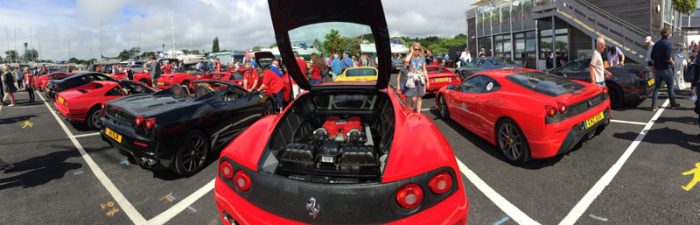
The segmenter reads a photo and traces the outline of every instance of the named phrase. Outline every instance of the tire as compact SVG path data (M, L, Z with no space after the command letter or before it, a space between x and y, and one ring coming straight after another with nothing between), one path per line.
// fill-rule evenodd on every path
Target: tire
M203 169L206 164L210 154L210 146L207 137L201 132L196 131L189 134L182 145L176 151L173 162L173 171L179 175L185 177L191 176Z
M438 108L440 116L442 119L449 120L450 118L449 110L448 109L444 96L441 95L438 99L439 109Z
M597 129L596 127L595 136L599 135L604 131L607 126L608 125L603 125L599 126Z
M624 98L623 91L620 87L615 84L610 83L612 84L607 85L608 87L608 94L610 98L610 102L611 108L620 108L624 106Z
M266 100L265 103L262 114L263 117L269 115L275 114L276 113L274 103L270 100Z
M102 124L100 116L99 116L101 112L99 107L93 107L88 113L88 118L87 116L86 122L87 126L92 130L99 130L102 126Z
M497 146L505 156L508 161L515 163L521 163L526 162L530 160L530 150L528 142L522 131L515 121L505 118L498 122L496 129L496 142Z

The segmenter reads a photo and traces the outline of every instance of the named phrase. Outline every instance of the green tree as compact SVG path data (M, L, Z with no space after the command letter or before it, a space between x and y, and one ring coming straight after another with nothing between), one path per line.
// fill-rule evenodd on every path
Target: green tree
M326 50L324 45L320 40L316 39L315 39L313 43L314 47L319 51L323 53L327 52L327 50Z
M696 0L673 0L673 2L674 9L683 14L687 14L688 15L692 13L696 10L696 4L697 4Z
M255 46L251 49L254 51L261 51L259 50L263 47L259 46Z
M150 56L152 55L156 55L156 53L154 52L142 52L140 55L140 56L142 59L146 59Z
M121 51L117 57L118 59L123 61L126 60L130 59L134 56L139 55L140 51L141 50L137 47L134 47L130 49L126 49L122 51Z
M219 52L220 50L219 41L218 37L215 37L213 41L212 48L212 52Z
M18 55L16 51L14 50L7 50L6 52L5 50L6 60L7 60L11 62L17 62L18 58Z
M327 53L337 53L342 51L345 50L346 45L345 40L347 39L342 38L338 30L332 29L325 35L325 39L323 43L324 48L329 52Z
M23 59L26 58L30 61L34 61L38 59L38 51L35 49L28 49L26 55L25 55L22 56Z
M271 48L277 47L277 43L273 43L268 47Z

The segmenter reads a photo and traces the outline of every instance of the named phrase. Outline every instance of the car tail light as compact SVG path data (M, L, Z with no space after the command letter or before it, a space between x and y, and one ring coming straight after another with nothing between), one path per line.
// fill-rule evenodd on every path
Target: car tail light
M220 172L222 176L226 179L232 179L233 177L234 171L232 166L229 162L225 161L222 162L220 166Z
M609 89L606 87L602 87L603 91L604 94L608 94L609 93Z
M134 121L134 125L135 127L139 127L144 124L145 120L143 115L141 115L136 117L135 117Z
M563 114L566 113L566 112L568 108L564 103L559 102L558 105L557 110L558 108L559 112Z
M144 125L145 123L145 128L149 130L155 127L156 122L155 118L149 118L145 120Z
M452 177L449 173L445 172L442 172L433 177L429 182L429 186L432 192L436 194L442 194L446 193L451 189L452 185Z
M413 209L417 207L422 203L423 197L423 192L420 186L414 183L410 183L405 185L404 185L397 191L396 196L396 200L399 205L403 208L408 209Z
M249 175L243 170L239 170L239 171L235 173L234 180L234 182L236 186L240 191L244 191L244 192L248 191L251 187L251 181Z
M555 107L548 105L545 106L547 116L552 117L556 116L557 112L557 109Z

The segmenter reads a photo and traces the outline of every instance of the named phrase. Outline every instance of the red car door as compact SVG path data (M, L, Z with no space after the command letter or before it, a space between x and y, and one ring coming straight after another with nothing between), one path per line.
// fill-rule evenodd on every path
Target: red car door
M501 98L498 91L501 87L497 81L487 76L480 76L479 81L474 83L476 96L473 100L474 104L470 111L472 114L472 131L476 134L485 138L492 137L493 131L495 126L495 122L499 116L499 109L502 103Z
M470 130L476 129L475 122L476 122L475 117L478 116L476 111L480 97L480 92L483 87L484 76L476 75L467 79L458 86L456 91L449 92L448 102L448 109L450 110L450 114L454 120L464 127Z

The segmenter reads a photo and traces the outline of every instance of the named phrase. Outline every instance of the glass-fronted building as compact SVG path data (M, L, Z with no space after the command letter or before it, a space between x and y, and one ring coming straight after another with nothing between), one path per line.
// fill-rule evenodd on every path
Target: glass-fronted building
M621 39L609 44L621 48L631 60L638 59L645 36L649 35L657 39L659 32L664 25L673 26L678 32L680 23L679 14L674 11L670 0L619 0L615 1L603 0L526 0L483 0L475 3L473 8L466 12L468 47L472 55L479 55L480 51L490 56L507 59L530 68L549 69L560 66L571 60L589 57L592 53L594 40L599 34L608 39ZM625 31L619 31L609 28L616 26L624 27ZM575 13L588 12L592 15Z

